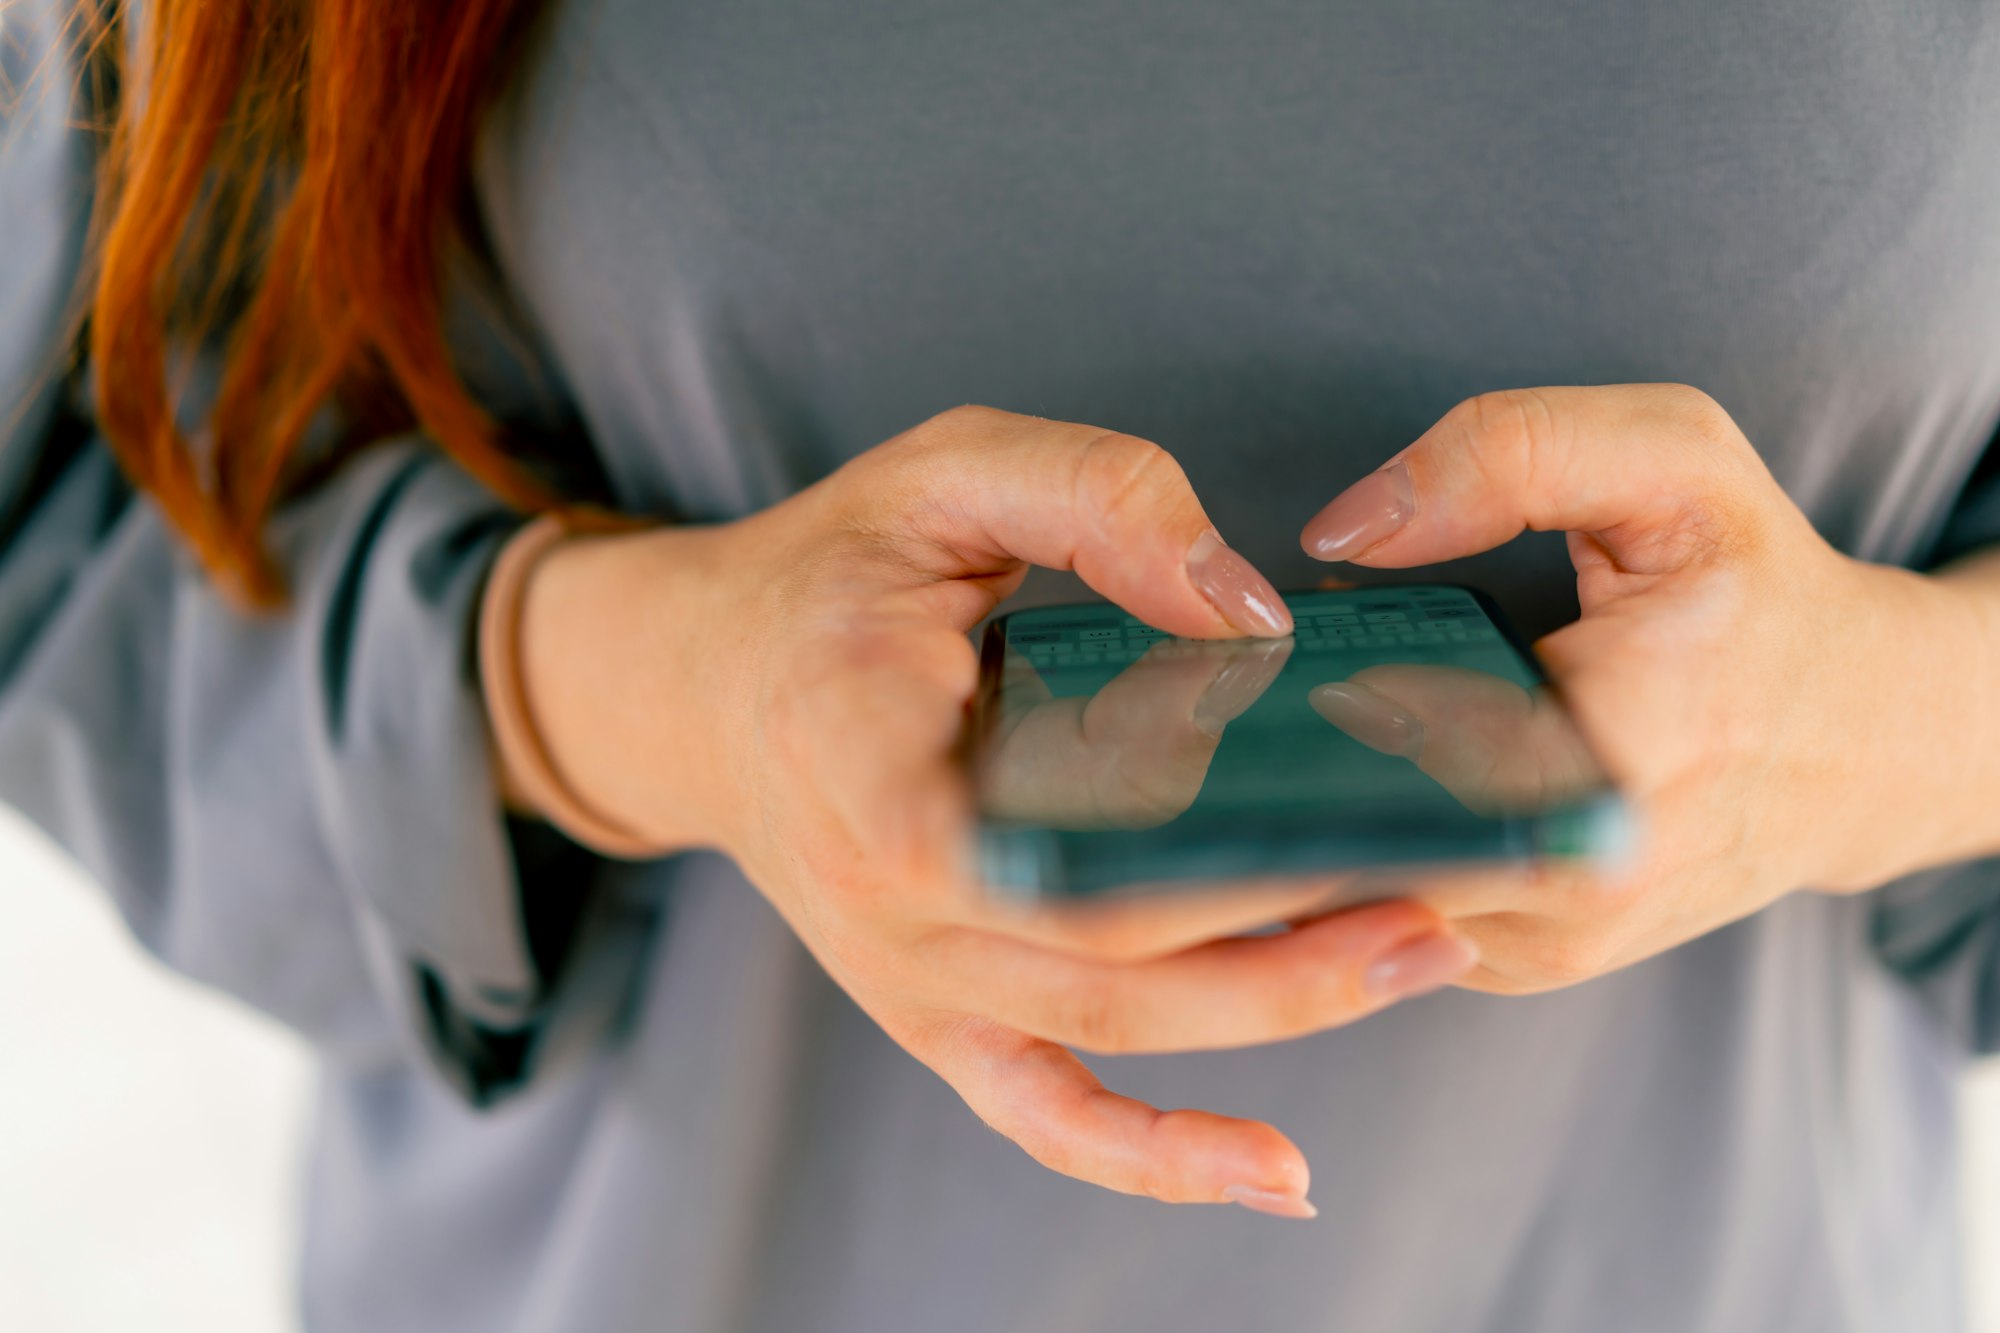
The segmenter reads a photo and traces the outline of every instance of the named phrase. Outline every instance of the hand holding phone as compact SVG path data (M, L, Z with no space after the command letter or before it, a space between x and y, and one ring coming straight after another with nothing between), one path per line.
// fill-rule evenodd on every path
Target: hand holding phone
M1333 501L1302 533L1307 552L1391 573L1470 556L1532 530L1567 533L1581 617L1539 642L1540 656L1645 823L1644 841L1619 875L1442 877L1412 882L1409 891L1449 915L1482 954L1466 987L1513 994L1575 984L1635 963L1738 920L1797 890L1861 891L1925 866L1993 854L2000 753L1992 738L1995 620L1973 588L1986 573L1977 566L1930 577L1859 560L1835 550L1804 515L1726 411L1691 387L1659 384L1521 389L1470 399ZM1378 691L1420 721L1435 703L1414 679Z
M1301 1152L1272 1126L1197 1109L1158 1109L1114 1094L1069 1049L1138 1053L1253 1045L1336 1026L1465 973L1472 955L1430 906L1380 903L1255 939L1243 932L1312 913L1324 884L1237 886L1226 894L1036 915L990 899L965 860L972 800L956 752L979 665L967 635L1036 563L1076 570L1094 590L1169 630L1217 640L1289 629L1274 591L1221 543L1179 469L1154 445L1096 428L964 408L918 426L773 507L732 523L675 526L560 543L536 563L522 601L521 656L530 714L553 763L589 807L664 847L717 847L736 863L833 979L888 1035L950 1084L983 1120L1053 1169L1112 1188L1183 1202L1232 1202L1303 1214L1307 1170ZM1058 744L1022 750L1061 768L1062 726L1022 733ZM1147 769L1200 755L1168 747ZM1090 737L1112 708L1081 719ZM1129 801L1121 818L1154 817Z

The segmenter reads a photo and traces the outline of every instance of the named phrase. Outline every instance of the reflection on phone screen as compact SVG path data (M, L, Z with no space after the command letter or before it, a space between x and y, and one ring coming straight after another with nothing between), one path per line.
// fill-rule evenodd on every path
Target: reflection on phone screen
M1481 597L1461 587L1426 585L1291 594L1296 633L1280 640L1195 641L1172 638L1107 605L1046 608L1007 616L989 632L974 754L986 875L998 887L1043 896L1080 896L1162 881L1614 853L1625 837L1622 807L1572 719L1528 656L1504 632Z

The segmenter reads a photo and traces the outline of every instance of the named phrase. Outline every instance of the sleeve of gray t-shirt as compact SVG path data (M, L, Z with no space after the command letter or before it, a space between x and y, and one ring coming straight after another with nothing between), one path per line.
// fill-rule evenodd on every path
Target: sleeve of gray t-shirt
M47 63L63 0L8 5L0 59L14 95L0 106L0 612L0 800L27 814L104 886L141 942L174 967L246 999L307 1033L334 1059L363 1063L423 1059L465 1096L483 1103L521 1086L610 1020L616 988L578 983L592 949L591 858L541 826L509 825L495 794L470 634L485 571L516 520L436 450L413 438L375 448L277 520L269 537L293 594L283 614L248 617L222 601L155 509L126 483L60 362L88 201L89 145L61 68Z

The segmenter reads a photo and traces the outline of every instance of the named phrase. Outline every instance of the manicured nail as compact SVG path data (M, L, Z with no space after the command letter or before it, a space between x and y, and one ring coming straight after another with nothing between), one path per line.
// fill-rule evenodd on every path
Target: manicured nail
M1195 704L1191 721L1198 730L1211 737L1220 737L1225 726L1246 711L1268 688L1289 655L1289 640L1247 642L1236 639L1217 646L1236 650L1222 669L1211 681Z
M1397 460L1362 478L1328 504L1305 527L1301 540L1307 552L1323 560L1346 560L1361 555L1397 532L1415 515L1415 500L1407 464Z
M1242 633L1261 636L1277 636L1290 633L1293 619L1276 590L1247 560L1227 546L1212 528L1201 535L1187 553L1186 562L1190 580L1228 624Z
M1356 740L1382 753L1415 759L1421 752L1426 731L1421 720L1381 693L1354 681L1321 684L1309 692L1308 699L1315 711Z
M1231 1185L1223 1191L1222 1200L1262 1213L1294 1219L1311 1219L1319 1215L1316 1207L1306 1198L1244 1185Z
M1380 1000L1405 999L1437 990L1469 972L1478 960L1477 951L1460 937L1440 933L1423 936L1399 946L1373 963L1365 974L1364 985L1369 995Z

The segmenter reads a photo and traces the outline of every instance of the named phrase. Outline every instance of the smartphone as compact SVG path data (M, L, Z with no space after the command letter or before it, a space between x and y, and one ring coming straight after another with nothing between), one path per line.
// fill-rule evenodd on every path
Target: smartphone
M1170 637L1105 603L1016 610L987 624L966 753L976 798L979 869L994 893L1037 901L1077 900L1244 879L1389 869L1454 868L1554 859L1614 862L1631 847L1634 818L1560 696L1487 596L1466 587L1425 583L1287 594L1295 633L1282 639L1203 641Z

